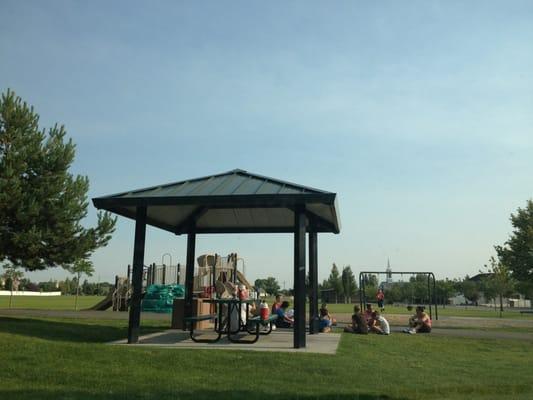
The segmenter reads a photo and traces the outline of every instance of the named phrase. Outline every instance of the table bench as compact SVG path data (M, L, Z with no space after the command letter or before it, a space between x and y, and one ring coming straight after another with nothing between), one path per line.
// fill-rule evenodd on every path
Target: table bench
M222 332L216 329L217 337L212 339L200 339L194 336L194 332L195 322L210 320L215 320L215 323L218 318L216 314L211 314L207 315L201 315L189 317L184 318L185 323L190 323L190 337L194 342L201 343L214 343L220 340Z
M252 317L247 320L249 321L247 321L249 325L260 325L267 326L269 327L268 331L261 331L260 334L263 335L267 335L271 333L272 331L272 325L278 318L279 317L275 314L271 314L267 319L263 319L259 316ZM249 333L253 333L251 332L249 331Z

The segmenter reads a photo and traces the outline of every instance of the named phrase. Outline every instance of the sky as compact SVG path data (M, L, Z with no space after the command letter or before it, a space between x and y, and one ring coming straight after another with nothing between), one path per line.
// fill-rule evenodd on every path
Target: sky
M0 1L0 92L11 88L37 110L42 128L63 123L78 149L72 172L90 177L89 198L228 171L236 168L337 193L341 220L341 234L319 234L319 279L326 279L332 264L351 266L355 273L370 267L384 269L389 258L393 270L435 271L437 278L456 278L476 274L511 231L509 215L533 196L533 3L529 1L377 1L279 1L265 2L233 1L112 1ZM245 260L249 280L274 276L286 287L292 287L293 246L291 235L199 235L196 253L240 254ZM92 280L113 281L132 262L134 222L120 217L111 242L92 256L96 271ZM174 262L185 263L186 238L149 227L145 263L161 263L162 254L171 253ZM35 281L66 277L66 271L57 268L27 275ZM96 211L90 204L85 226L95 225Z

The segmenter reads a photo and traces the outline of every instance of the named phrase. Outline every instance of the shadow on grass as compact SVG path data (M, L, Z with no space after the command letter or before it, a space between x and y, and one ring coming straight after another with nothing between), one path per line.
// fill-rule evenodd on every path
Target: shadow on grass
M308 395L272 393L268 392L234 390L236 391L217 391L199 390L192 392L182 392L178 390L173 392L165 391L151 391L150 393L142 392L113 392L91 393L86 391L74 390L55 390L51 389L35 390L22 389L18 390L0 389L0 398L11 399L31 399L50 400L73 399L95 400L98 399L128 399L128 400L153 398L160 400L168 399L179 400L190 400L215 399L220 400L224 399L241 400L266 399L271 400L275 398L302 400L409 400L405 397L393 397L386 395L362 393L344 394L326 394Z
M117 326L91 323L74 322L20 318L0 317L0 333L6 333L48 340L81 343L102 343L122 339L127 337L127 327L118 325ZM149 333L164 329L164 327L151 326L151 327L142 328L141 334Z

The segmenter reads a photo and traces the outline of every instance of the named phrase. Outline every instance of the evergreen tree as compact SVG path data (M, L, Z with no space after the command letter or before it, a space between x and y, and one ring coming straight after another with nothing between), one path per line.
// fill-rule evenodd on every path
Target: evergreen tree
M96 228L84 229L79 222L87 215L87 193L89 186L88 178L83 176L75 176L68 172L75 155L75 146L71 139L65 140L66 131L63 126L56 125L47 131L38 127L39 115L11 91L9 90L0 97L0 261L6 260L14 266L20 266L32 271L58 266L68 267L79 259L86 259L98 248L107 244L114 229L116 220L108 213L99 213Z
M336 298L335 297L336 303L338 302L338 298L342 296L343 294L343 286L342 282L338 268L335 263L333 263L330 275L328 279L328 284L330 288L334 289Z
M356 293L357 286L354 275L352 271L350 265L344 267L342 273L341 278L345 300L345 304L349 302L351 297Z

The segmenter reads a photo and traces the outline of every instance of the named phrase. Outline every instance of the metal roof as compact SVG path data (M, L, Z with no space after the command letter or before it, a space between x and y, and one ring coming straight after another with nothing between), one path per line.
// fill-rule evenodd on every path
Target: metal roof
M294 207L305 206L310 222L308 229L320 232L330 232L339 233L340 227L336 204L336 194L329 192L247 172L239 169L224 173L110 195L92 199L96 208L107 210L135 220L136 206L147 206L147 223L154 226L179 234L191 232L202 233L233 233L290 232L294 231Z

